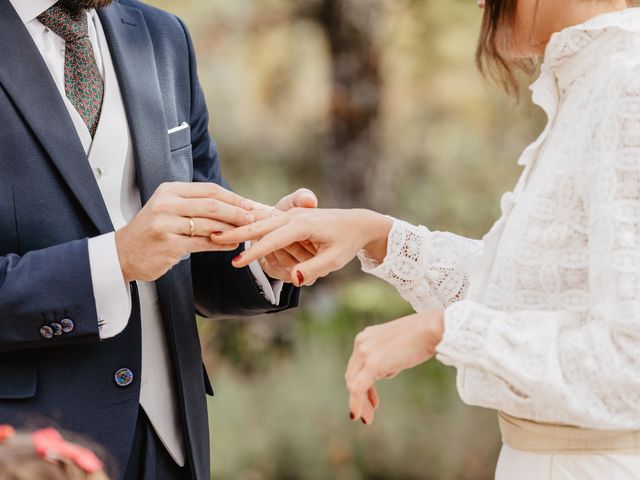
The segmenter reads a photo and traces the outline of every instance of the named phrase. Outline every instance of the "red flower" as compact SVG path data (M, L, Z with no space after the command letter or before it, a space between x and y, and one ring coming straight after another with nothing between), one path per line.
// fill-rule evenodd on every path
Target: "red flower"
M8 425L0 425L0 443L1 443L15 436L16 435L16 431L15 430L12 426Z
M66 442L58 431L52 428L48 428L32 433L33 443L37 453L41 458L51 460L66 460L73 463L87 473L95 473L103 470L103 464L93 452L85 448Z

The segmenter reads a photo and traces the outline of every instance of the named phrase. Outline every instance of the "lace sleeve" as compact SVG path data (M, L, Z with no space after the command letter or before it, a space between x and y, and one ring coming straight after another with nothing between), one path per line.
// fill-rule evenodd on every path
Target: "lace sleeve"
M585 181L582 187L584 204L576 214L585 214L588 239L589 297L581 310L498 312L469 299L447 308L444 341L437 347L442 362L458 367L458 386L461 396L467 403L505 411L514 415L539 421L551 421L590 428L613 429L640 428L640 83L637 73L612 82L589 122L588 144L582 146Z
M374 275L386 281L396 288L404 299L411 303L416 311L446 306L463 299L469 285L466 264L467 260L482 251L482 242L461 237L450 233L432 232L427 229L396 220L389 235L387 256L382 264L378 264L361 252L359 256L364 272Z

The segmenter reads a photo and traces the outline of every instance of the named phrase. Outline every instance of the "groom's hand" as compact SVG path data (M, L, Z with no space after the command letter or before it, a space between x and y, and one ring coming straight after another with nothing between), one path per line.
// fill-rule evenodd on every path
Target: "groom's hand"
M296 208L318 208L318 200L315 194L310 190L302 188L282 198L275 206L276 209L283 212Z
M133 281L155 281L187 255L193 253L215 251L228 251L237 249L237 244L223 244L216 242L217 235L239 226L247 225L255 221L255 215L248 210L250 202L218 185L210 183L166 183L161 185L131 223L115 233L116 245L124 278L127 283Z

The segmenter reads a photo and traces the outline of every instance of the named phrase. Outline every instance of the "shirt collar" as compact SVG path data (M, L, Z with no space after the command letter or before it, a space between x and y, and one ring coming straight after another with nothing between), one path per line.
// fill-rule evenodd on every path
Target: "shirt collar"
M49 8L57 3L58 0L10 0L11 4L18 14L24 24L26 24L35 19Z

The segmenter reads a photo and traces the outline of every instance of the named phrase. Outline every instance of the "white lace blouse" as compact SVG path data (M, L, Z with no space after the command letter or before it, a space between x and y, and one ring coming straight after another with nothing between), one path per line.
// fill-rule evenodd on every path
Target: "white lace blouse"
M458 391L465 402L506 412L520 418L600 429L640 429L640 9L631 8L620 12L602 15L553 35L546 51L541 76L532 86L533 101L545 110L550 121L539 139L525 150L520 160L525 169L515 189L502 198L502 216L481 242L396 221L389 237L388 255L380 266L361 256L364 270L391 283L417 311L445 306L445 337L437 349L439 360L458 369Z

